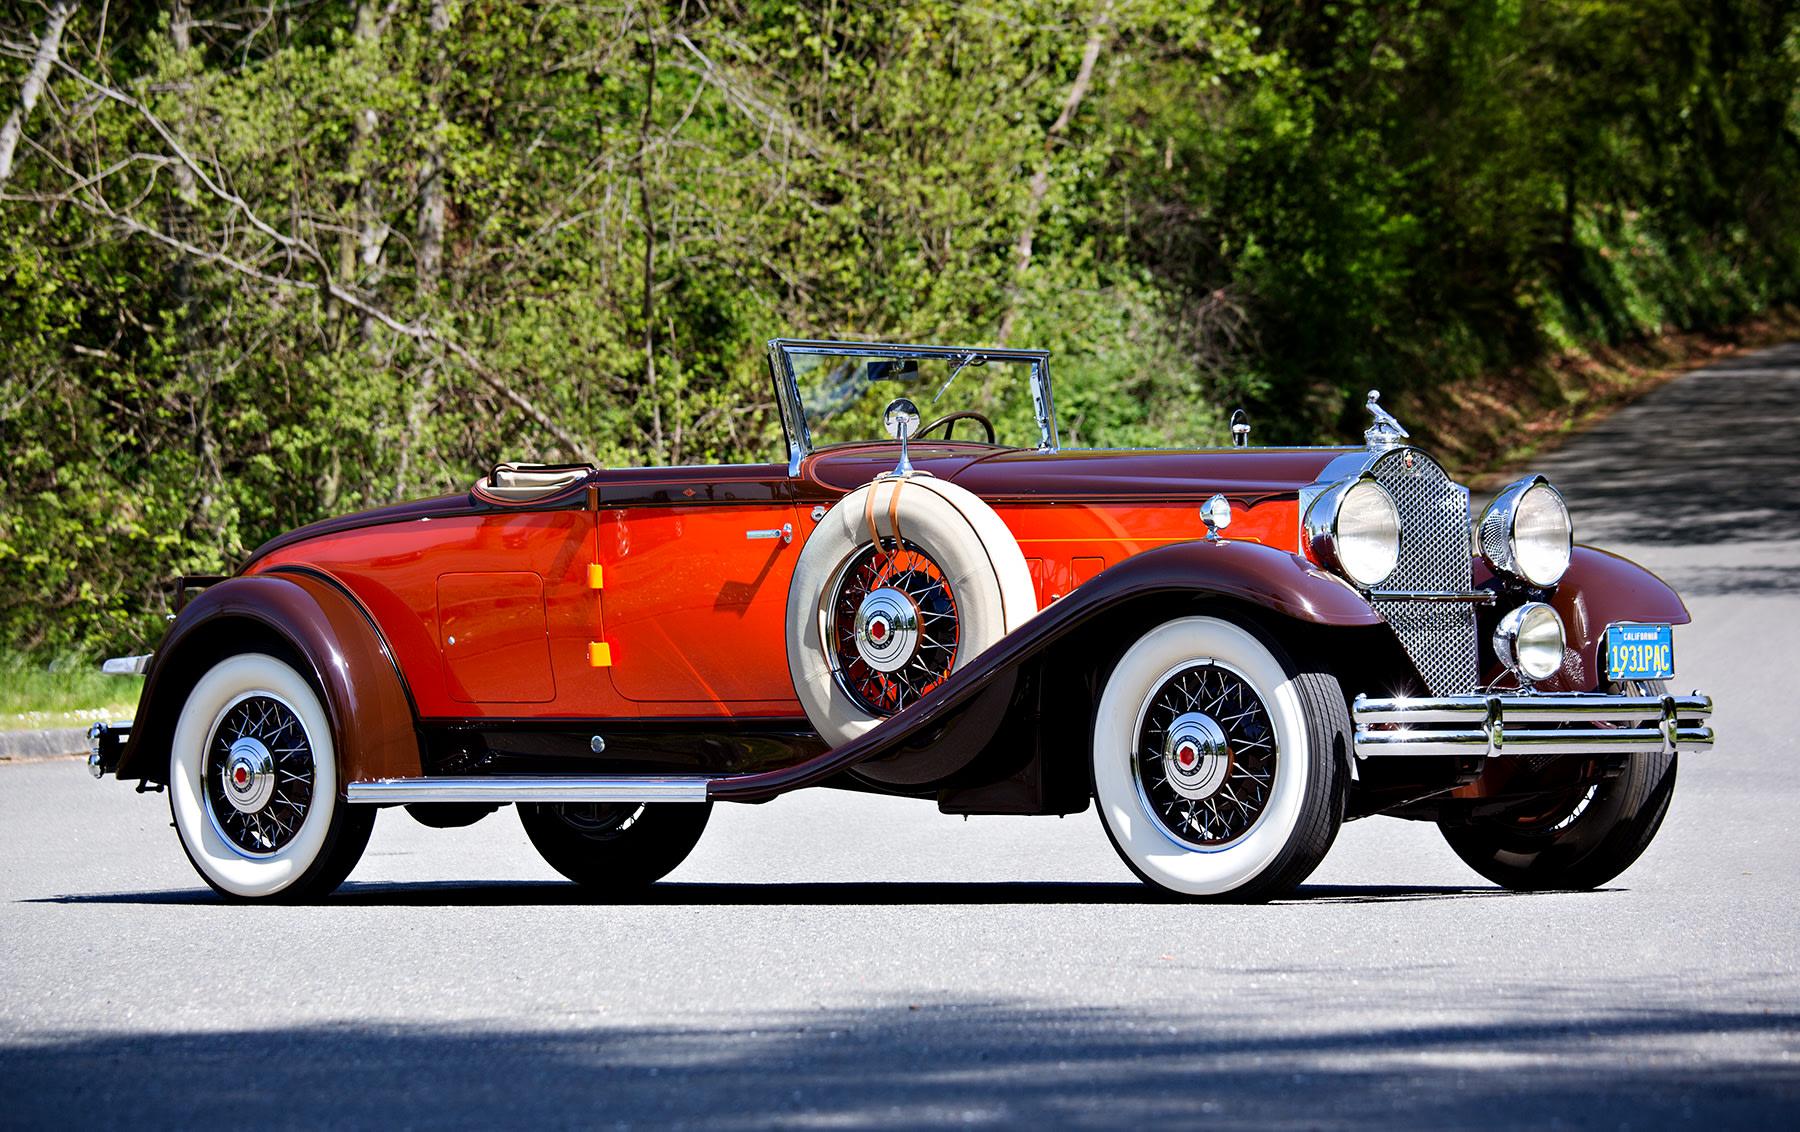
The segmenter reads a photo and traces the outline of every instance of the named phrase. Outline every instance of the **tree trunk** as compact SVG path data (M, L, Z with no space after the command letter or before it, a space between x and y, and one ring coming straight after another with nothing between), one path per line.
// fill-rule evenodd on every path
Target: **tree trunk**
M446 79L446 38L450 25L448 0L433 0L427 23L433 39L433 59L425 84L430 115L426 124L429 132L419 174L419 200L417 227L417 267L420 298L427 301L435 289L440 273L445 220L444 165L441 136L442 86Z
M359 280L358 263L370 274L379 261L386 234L377 217L377 187L373 178L366 176L363 168L376 142L377 117L373 107L359 107L352 114L353 142L346 161L346 171L353 180L349 197L353 234L347 232L340 238L338 271L340 282L347 287L356 286ZM380 30L376 3L372 0L358 0L353 36L366 66L379 38ZM365 340L373 333L373 323L366 315L360 322Z
M34 107L60 49L60 42L66 23L77 6L75 0L58 0L51 10L47 25L21 89L18 100L0 131L0 185L4 185L11 175L16 148L22 135L24 124Z
M646 34L649 54L646 74L645 103L640 125L637 168L643 214L644 238L642 301L644 371L647 395L651 403L653 463L659 465L664 464L664 448L659 398L656 386L655 345L655 308L654 301L656 224L647 170L656 83L657 46L646 10Z
M1093 71L1113 12L1113 0L1107 0L1087 39L1078 72L1059 116L1047 132L1043 146L1044 161L1032 177L1023 227L1015 248L1013 285L1009 290L1008 303L996 336L998 346L1006 346L1015 321L1023 280L1032 258L1036 223L1049 186L1048 160L1056 143L1067 130L1091 83Z
M446 39L450 25L449 0L432 0L427 26L432 35L431 62L427 65L424 83L429 110L425 153L419 171L419 202L416 227L417 267L416 296L421 307L428 310L434 305L440 275L445 219L444 160L442 150L442 84L448 79ZM407 401L406 424L394 489L395 500L407 497L414 449L423 448L423 434L434 386L434 367L427 364Z

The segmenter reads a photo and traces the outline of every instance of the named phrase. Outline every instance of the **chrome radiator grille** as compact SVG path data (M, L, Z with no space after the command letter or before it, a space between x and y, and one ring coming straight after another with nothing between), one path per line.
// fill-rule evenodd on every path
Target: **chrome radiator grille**
M1399 563L1394 573L1380 587L1385 590L1467 593L1472 587L1469 500L1469 490L1451 481L1441 467L1417 449L1399 448L1380 458L1370 472L1392 496L1398 509L1401 530ZM1475 610L1471 604L1376 600L1373 607L1388 621L1433 695L1473 693L1478 683Z

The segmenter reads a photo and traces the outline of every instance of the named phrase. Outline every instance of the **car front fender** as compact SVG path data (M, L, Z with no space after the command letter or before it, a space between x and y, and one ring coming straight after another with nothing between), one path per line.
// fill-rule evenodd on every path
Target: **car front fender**
M175 727L189 692L211 666L226 655L271 647L292 652L324 699L330 718L342 783L385 777L417 776L422 773L415 708L393 657L376 624L349 591L327 573L307 567L279 567L263 574L232 578L212 586L188 603L174 622L151 663L130 738L116 774L120 778L165 782Z
M856 739L804 763L764 774L715 780L708 795L718 800L757 801L819 782L863 762L890 756L918 737L957 720L990 685L1046 651L1063 638L1128 603L1159 595L1223 598L1272 610L1284 617L1323 626L1362 627L1384 624L1382 618L1351 586L1295 554L1249 541L1196 541L1172 544L1141 553L1107 570L1043 610L951 676L942 685Z
M1591 690L1604 683L1605 671L1598 655L1608 625L1620 622L1687 624L1692 620L1677 592L1649 570L1625 558L1587 546L1575 546L1569 566L1550 601L1563 620L1568 648L1580 653L1580 669L1571 673L1564 667L1575 690Z

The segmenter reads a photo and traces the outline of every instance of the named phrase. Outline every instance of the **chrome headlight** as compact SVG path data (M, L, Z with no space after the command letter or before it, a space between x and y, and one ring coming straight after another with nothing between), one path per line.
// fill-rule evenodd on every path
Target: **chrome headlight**
M1316 560L1342 573L1356 585L1365 589L1378 585L1392 574L1399 560L1399 514L1390 493L1372 478L1351 478L1337 482L1315 499L1305 515L1303 535Z
M1534 682L1543 680L1554 674L1562 665L1565 639L1560 617L1550 605L1532 602L1514 609L1501 618L1493 639L1494 650L1502 664L1525 680Z
M1512 576L1543 588L1557 583L1568 567L1572 551L1572 525L1564 499L1541 475L1518 480L1497 495L1484 512L1479 527L1481 553L1496 573Z

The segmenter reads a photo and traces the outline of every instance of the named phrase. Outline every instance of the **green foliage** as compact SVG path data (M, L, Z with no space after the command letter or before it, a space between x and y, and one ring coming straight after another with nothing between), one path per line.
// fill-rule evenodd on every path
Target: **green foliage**
M229 570L263 539L318 517L466 486L496 459L595 459L612 465L780 458L762 342L782 334L1049 348L1064 441L1074 445L1214 444L1231 407L1251 407L1259 441L1319 441L1353 433L1363 390L1425 389L1580 343L1724 324L1799 295L1800 21L1792 0L1018 0L979 5L818 0L731 0L713 5L304 0L269 10L197 0L185 5L85 5L71 21L0 204L0 643L38 655L153 648L175 575ZM41 5L0 2L0 93L10 106L44 23Z
M145 679L140 676L113 676L100 673L85 657L63 656L47 663L34 662L10 653L0 655L0 730L41 729L85 726L104 719L131 718Z

